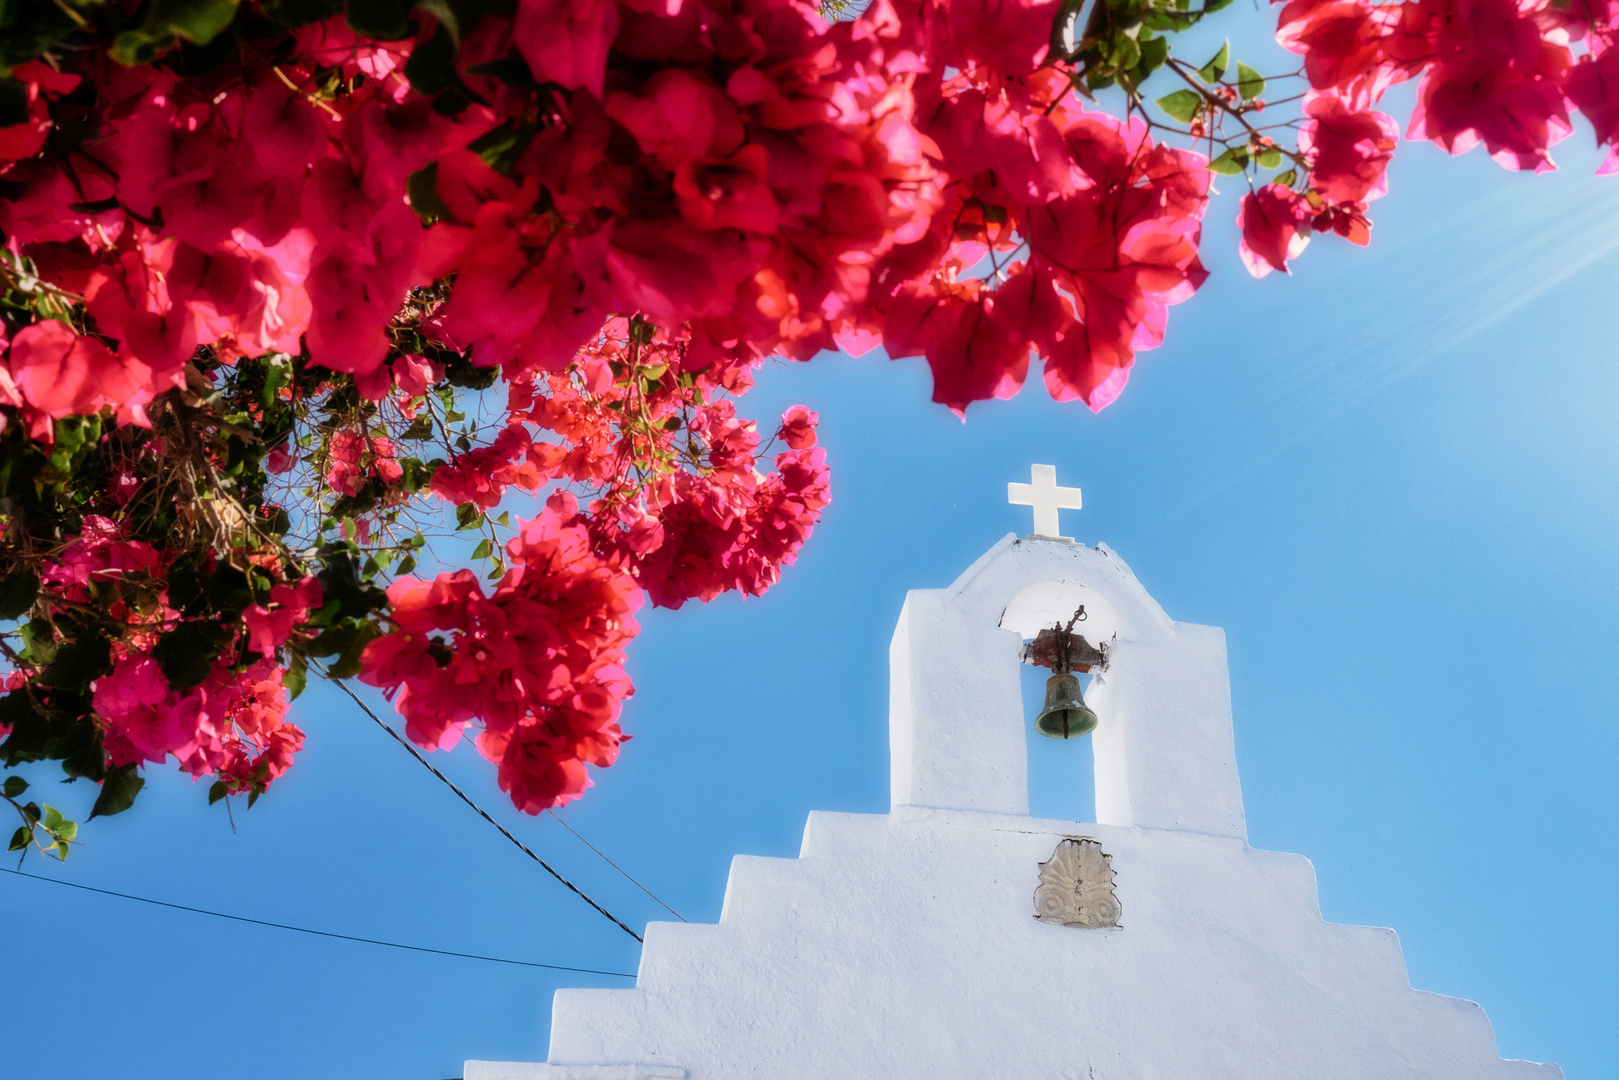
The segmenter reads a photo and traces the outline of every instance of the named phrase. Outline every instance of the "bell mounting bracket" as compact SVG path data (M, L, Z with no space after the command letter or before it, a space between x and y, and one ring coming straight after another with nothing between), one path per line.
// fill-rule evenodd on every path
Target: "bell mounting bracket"
M1048 668L1058 673L1101 671L1107 668L1106 643L1099 648L1091 645L1083 635L1072 632L1075 624L1085 620L1085 610L1082 605L1066 625L1058 624L1041 630L1034 639L1023 646L1020 659L1025 663Z

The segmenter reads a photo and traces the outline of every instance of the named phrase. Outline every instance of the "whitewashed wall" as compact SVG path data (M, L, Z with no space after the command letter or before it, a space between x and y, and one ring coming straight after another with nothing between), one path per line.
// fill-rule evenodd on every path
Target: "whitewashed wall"
M891 646L892 805L889 815L811 814L799 859L735 858L718 925L650 924L635 989L557 992L548 1065L467 1061L465 1080L728 1080L738 1078L853 1080L1487 1080L1561 1077L1557 1067L1498 1059L1489 1023L1478 1004L1411 990L1394 931L1324 923L1309 860L1248 848L1235 759L1223 632L1171 621L1108 549L1007 536L947 589L910 592ZM1070 614L1078 601L1087 604L1086 635L1112 638L1111 664L1087 697L1102 719L1094 738L1098 825L1028 818L1026 748L1016 659L1021 637ZM1052 925L1033 918L1039 866L1065 837L1095 839L1111 858L1122 916L1117 930Z

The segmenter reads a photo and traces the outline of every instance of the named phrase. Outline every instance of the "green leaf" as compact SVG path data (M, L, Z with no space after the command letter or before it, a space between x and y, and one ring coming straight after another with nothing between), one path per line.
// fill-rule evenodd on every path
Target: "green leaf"
M1169 31L1178 32L1187 30L1196 22L1199 16L1165 11L1154 11L1145 18L1143 22L1144 26L1156 31Z
M195 44L206 44L228 27L236 16L237 0L157 0L148 16L146 29L149 34L154 31L173 34Z
M416 417L409 427L398 437L403 440L422 440L432 437L433 431L432 416L424 412ZM414 194L411 195L413 209L419 207ZM410 182L413 182L418 174L412 174ZM436 169L436 164L428 167ZM436 190L433 197L437 199Z
M472 559L483 559L488 557L491 551L491 544L488 538L484 538L477 546L472 553Z
M307 664L301 656L295 656L283 675L283 684L289 693L289 700L296 699L305 690L307 683Z
M503 173L509 173L519 156L537 134L537 129L519 119L514 118L492 129L468 144L468 149L480 155L489 166Z
M1113 41L1109 57L1110 62L1119 69L1133 69L1142 57L1142 48L1135 38L1125 34L1119 34Z
M1263 93L1266 85L1265 79L1253 69L1244 63L1238 61L1237 68L1238 79L1237 84L1241 97L1245 100L1252 100Z
M1296 169L1290 169L1287 171L1279 174L1271 179L1271 183L1278 184L1285 186L1290 187L1297 181L1297 173Z
M268 410L278 401L280 389L290 384L293 377L292 367L288 358L278 356L270 359L266 366L264 386L261 391L261 405Z
M104 775L106 755L101 744L101 733L90 711L90 694L86 691L54 691L49 696L49 704L34 700L26 690L18 689L0 699L0 723L12 727L9 736L0 742L0 761L11 768L23 762L57 760L68 778L82 776L98 781Z
M223 563L217 569L208 583L208 598L211 605L228 619L233 619L254 602L250 581L243 571L227 563Z
M399 486L408 494L413 494L420 490L430 479L437 466L428 464L415 457L408 457L398 460L402 473Z
M1156 104L1170 117L1183 123L1189 123L1204 103L1202 96L1190 89L1182 89L1157 99Z
M69 853L69 845L64 840L55 844L52 849L60 861L65 861Z
M8 76L0 80L0 126L12 126L28 122L30 119L28 86L16 79Z
M250 592L257 598L267 597L270 591L276 584L275 579L261 568L252 566L248 575Z
M322 612L335 607L319 625L330 625L337 615L363 617L373 610L387 606L387 595L373 584L361 578L358 564L351 551L344 546L331 546L322 553L326 566L315 576L322 588L325 601Z
M456 514L457 530L463 530L474 527L482 520L482 515L475 503L467 502L457 506Z
M155 0L140 28L124 31L118 35L109 51L115 60L127 66L149 63L160 53L171 47L177 37L197 45L206 45L229 26L236 16L237 0Z
M100 793L91 811L90 818L118 814L130 808L144 785L144 779L137 774L138 763L131 763L108 771Z
M0 578L0 620L19 619L30 610L38 594L40 582L36 573L28 567L20 567Z
M260 8L266 16L288 27L295 27L321 21L342 12L343 8L342 0L261 0Z
M71 725L69 737L63 740L62 749L66 751L61 759L61 768L70 780L82 777L99 783L105 776L107 769L106 755L101 742L100 732L89 715L85 715Z
M1211 60L1198 70L1197 74L1207 83L1215 83L1223 77L1229 65L1229 40L1227 40Z
M258 789L248 791L247 806L250 809L256 802L261 793Z
M381 635L380 629L372 624L361 624L352 641L336 661L329 666L328 670L334 678L352 678L362 671L362 656L366 645Z
M234 634L230 629L217 622L192 621L182 623L159 637L151 654L174 691L182 691L198 685L206 679L223 650L234 641Z
M413 35L415 29L410 16L415 0L348 0L345 6L346 21L351 28L362 35L382 40L399 40Z
M407 555L400 563L396 570L396 575L401 576L410 574L416 567L416 560L414 555Z
M534 79L532 71L520 54L514 51L503 58L474 65L465 69L466 74L496 79L525 90L533 89L538 85Z
M57 809L45 803L43 823L46 829L52 832L58 831L66 819Z
M1256 159L1260 166L1267 169L1277 168L1282 162L1282 152L1279 147L1272 146L1263 149Z
M1229 6L1235 0L1206 0L1201 14L1206 15L1220 11Z
M1246 170L1249 159L1245 149L1241 147L1230 147L1209 163L1208 169L1212 172L1222 175L1240 175Z
M310 645L310 652L316 656L337 656L336 660L329 662L327 670L333 678L351 678L361 672L361 656L366 645L380 635L380 630L368 622L354 622L326 630Z
M32 835L31 830L25 827L20 827L13 833L7 853L23 850L29 847L32 841Z
M23 656L28 663L35 666L45 666L53 660L60 645L54 638L54 629L48 621L36 618L31 620L20 628L19 633L24 643Z
M55 689L70 690L82 688L111 669L110 643L97 634L70 641L58 648L54 659L37 678L39 685Z
M74 840L77 832L77 823L73 821L64 818L54 831L55 831L62 841L67 842Z
M50 462L62 471L70 471L76 458L86 451L94 447L101 437L100 416L83 417L67 417L56 420L54 424L54 443L51 449Z
M29 786L26 780L19 776L11 776L6 778L3 788L4 794L7 798L16 798L25 792Z
M430 97L460 85L460 78L454 66L458 48L454 32L442 22L429 41L415 46L403 70L412 88L418 93Z
M160 52L173 45L174 41L172 35L163 35L151 37L138 30L130 30L118 34L108 51L110 56L122 66L133 67L151 63Z
M1141 57L1135 69L1135 74L1138 81L1143 80L1161 66L1167 58L1169 50L1169 42L1167 38L1155 37L1140 42Z
M228 791L223 781L217 781L210 786L208 794L208 801L209 805L213 805L227 796Z
M198 616L205 612L207 604L206 582L201 572L199 562L195 555L189 553L177 559L171 566L165 578L168 604L185 615Z
M433 16L449 36L454 44L458 47L460 39L460 26L459 21L451 5L444 0L417 0L414 8L427 12Z

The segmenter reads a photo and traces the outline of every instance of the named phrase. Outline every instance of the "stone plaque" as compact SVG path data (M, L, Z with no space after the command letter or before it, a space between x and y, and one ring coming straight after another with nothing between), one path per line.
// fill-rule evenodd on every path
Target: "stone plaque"
M1121 909L1113 888L1114 873L1110 864L1110 858L1096 841L1069 838L1061 841L1050 860L1040 864L1040 884L1035 893L1036 919L1050 923L1091 928L1118 928Z

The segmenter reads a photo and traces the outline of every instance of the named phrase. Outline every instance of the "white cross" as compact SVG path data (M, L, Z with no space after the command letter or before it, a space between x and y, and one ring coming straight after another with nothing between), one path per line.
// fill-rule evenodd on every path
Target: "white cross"
M1072 542L1072 538L1059 536L1059 509L1082 509L1081 489L1056 486L1056 466L1037 464L1031 466L1031 484L1008 483L1008 502L1013 505L1025 505L1034 507L1033 516L1034 536Z

